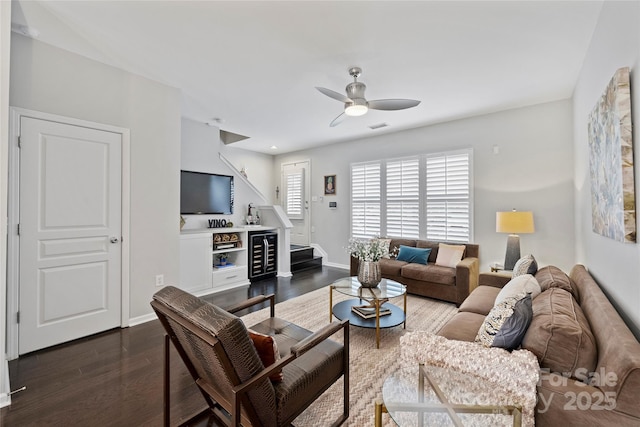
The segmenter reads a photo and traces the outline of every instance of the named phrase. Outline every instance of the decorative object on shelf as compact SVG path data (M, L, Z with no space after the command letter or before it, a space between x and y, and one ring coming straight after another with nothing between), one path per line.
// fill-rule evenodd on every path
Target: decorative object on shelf
M226 227L231 228L234 226L233 222L229 221L228 221L226 225Z
M327 195L335 195L336 193L336 175L325 175L324 178L324 194Z
M636 242L636 222L634 176L633 147L630 92L629 68L625 67L617 70L604 92L589 115L588 127L590 176L592 200L592 228L594 232L620 242Z
M180 219L180 230L182 230L184 226L186 223L186 222L183 216L181 214Z
M360 261L359 265L358 274L358 280L363 287L377 287L381 280L381 272L380 267L378 261Z
M496 212L496 232L501 233L509 233L507 244L507 248L505 256L504 269L509 271L513 270L515 264L520 258L520 249L519 234L533 233L535 230L533 216L532 212L519 212L514 209L510 212Z
M253 203L249 203L248 206L247 215L246 219L247 225L259 225L260 221L259 214Z
M216 256L218 260L220 266L224 266L227 264L227 260L229 256L229 254L225 252L226 253L222 253L216 254Z
M226 219L210 219L209 218L208 223L209 228L222 228L227 227L227 223Z
M213 239L214 245L214 250L238 248L242 248L242 241L240 240L240 236L236 233L214 233Z

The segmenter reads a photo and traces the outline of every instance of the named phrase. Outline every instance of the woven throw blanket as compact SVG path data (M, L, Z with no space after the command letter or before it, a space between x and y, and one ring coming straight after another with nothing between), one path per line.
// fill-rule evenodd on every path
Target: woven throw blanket
M423 331L415 331L400 337L401 357L401 365L405 375L417 375L419 363L446 368L468 375L472 375L479 379L476 383L483 383L482 390L474 399L474 390L459 390L459 396L454 395L449 398L465 404L519 405L523 407L522 417L522 426L535 426L534 417L537 393L536 388L539 378L539 364L535 355L527 350L517 350L510 352L500 348L487 348L477 343L452 340ZM496 417L474 417L473 425L485 425L496 426ZM512 419L508 417L501 417L505 425L512 425Z

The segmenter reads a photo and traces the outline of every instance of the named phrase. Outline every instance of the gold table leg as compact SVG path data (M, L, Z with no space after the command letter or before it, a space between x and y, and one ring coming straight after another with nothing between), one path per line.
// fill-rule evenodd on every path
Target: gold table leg
M333 319L332 316L332 305L333 307L332 300L332 294L334 287L335 286L331 285L329 287L330 292L329 305L329 323L331 323Z
M382 427L382 415L383 413L387 413L387 410L384 404L381 400L376 400L375 405L375 427Z

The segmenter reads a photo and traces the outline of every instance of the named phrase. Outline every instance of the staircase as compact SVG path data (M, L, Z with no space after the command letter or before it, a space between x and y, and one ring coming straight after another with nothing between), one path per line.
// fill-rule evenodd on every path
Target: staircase
M297 245L290 245L290 252L291 272L294 273L300 271L312 269L321 269L322 265L322 257L314 256L314 251L312 247Z

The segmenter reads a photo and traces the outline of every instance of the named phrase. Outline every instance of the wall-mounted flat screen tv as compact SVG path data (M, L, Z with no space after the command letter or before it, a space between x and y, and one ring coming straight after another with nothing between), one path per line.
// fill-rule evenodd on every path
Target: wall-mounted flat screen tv
M181 214L222 214L229 215L233 213L234 195L234 178L232 176L186 171L181 171Z

